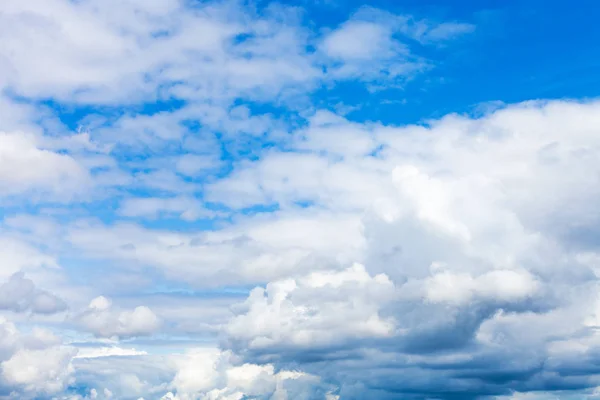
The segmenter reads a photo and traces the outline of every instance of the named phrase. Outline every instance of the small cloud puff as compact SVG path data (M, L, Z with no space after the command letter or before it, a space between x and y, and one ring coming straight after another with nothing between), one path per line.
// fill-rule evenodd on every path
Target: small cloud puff
M131 310L122 310L114 308L111 301L103 295L93 299L85 310L75 317L75 321L78 325L99 337L108 338L114 337L121 338L150 335L159 329L162 321L147 307L143 306L139 306Z

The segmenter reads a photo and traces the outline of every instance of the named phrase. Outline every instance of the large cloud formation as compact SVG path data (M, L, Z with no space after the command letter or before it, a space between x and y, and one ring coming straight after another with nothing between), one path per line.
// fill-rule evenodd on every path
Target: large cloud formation
M318 26L300 7L239 1L107 0L7 0L0 4L0 219L0 399L102 399L222 400L471 399L600 399L600 210L600 101L570 100L487 105L474 114L452 114L415 124L367 121L348 110L364 105L332 104L318 92L374 94L383 89L399 90L439 67L435 56L478 29L468 22L435 20L368 7L357 8L330 25Z
M59 338L48 331L37 329L27 336L18 331L14 324L4 319L0 321L0 360L2 396L6 398L17 398L21 396L26 398L42 396L49 397L55 394L63 392L73 380L73 367L71 363L74 356L77 352L77 348L61 345Z
M269 284L253 289L247 299L233 308L234 315L222 329L222 347L235 371L253 376L264 374L260 390L222 380L217 353L190 354L172 365L171 398L273 398L281 371L294 371L317 379L300 398L322 398L326 395L345 399L378 398L479 398L511 395L518 399L518 392L544 391L593 397L597 382L598 324L598 247L596 237L600 141L600 103L536 102L505 107L479 118L449 116L424 126L393 127L353 125L342 119L298 133L302 148L312 139L311 152L273 153L253 164L241 166L213 192L225 201L242 198L255 204L278 203L281 208L276 220L259 218L246 232L251 236L236 245L242 255L260 236L251 235L264 225L280 235L271 239L271 258L301 244L287 240L289 220L303 216L302 235L317 234L323 215L338 216L347 228L329 231L331 243L320 248L318 257L287 259L294 267L281 278L278 270ZM303 158L312 158L325 166L310 180L305 169L283 167ZM239 190L237 179L251 181L252 195L234 198L224 190ZM351 138L356 129L364 130L371 143L358 153ZM323 142L330 130L348 142L329 146ZM361 239L341 247L337 235ZM285 157L291 160L277 168L264 167ZM311 206L298 208L294 200L311 201ZM195 246L182 242L173 251ZM347 224L358 217L360 224Z
M364 247L360 260L364 265L313 273L290 280L273 281L264 289L255 289L226 329L230 345L250 360L278 361L283 366L302 364L303 369L340 384L341 398L424 398L463 398L505 394L511 391L584 389L598 385L593 367L597 341L598 245L594 239L598 224L599 176L599 103L550 102L513 105L478 119L449 116L426 127L391 128L374 126L369 129L374 142L363 154L381 145L377 156L361 156L320 145L315 149L339 154L343 160L332 162L302 195L332 211L352 197L359 175L370 174L369 189L378 181L383 183L373 188L374 200L363 217ZM265 193L262 199L292 196L286 186L295 187L294 180L308 181L302 169L287 170L285 187L256 173L269 158L238 174L253 174ZM328 177L341 168L349 172L347 187L332 186ZM342 136L348 124L341 122L330 128ZM304 136L316 141L320 132L308 132ZM286 172L271 169L264 174ZM289 158L313 156L301 154Z

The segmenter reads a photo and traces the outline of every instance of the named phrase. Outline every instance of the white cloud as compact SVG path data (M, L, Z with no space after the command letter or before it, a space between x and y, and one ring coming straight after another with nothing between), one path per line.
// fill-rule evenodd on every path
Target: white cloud
M38 328L34 329L30 335L23 335L14 324L4 319L0 319L0 386L4 389L9 390L14 396L24 399L32 399L51 395L62 392L73 380L73 369L71 361L77 350L71 347L60 345L60 339L49 332Z
M46 314L51 314L67 310L67 306L64 301L51 293L37 288L31 280L26 278L24 273L16 273L10 277L8 281L0 285L0 309L10 310L16 312L20 312L29 311L33 313Z
M116 346L109 347L82 347L78 348L78 354L73 358L90 358L107 357L130 356L138 356L147 355L148 353L144 351L140 351L133 348L123 348Z
M234 284L260 281L285 276L299 266L309 266L319 259L329 263L338 262L351 262L363 245L363 240L359 233L360 227L360 217L346 215L311 214L299 213L290 215L265 217L260 224L251 219L221 230L192 234L171 232L164 230L146 229L137 225L121 224L111 227L98 224L82 224L70 227L66 239L90 256L103 259L127 261L130 267L153 266L174 279L183 280L195 286L212 286L224 283Z
M427 61L411 53L408 46L396 37L396 31L395 26L377 21L350 20L326 36L321 44L320 49L330 61L327 66L328 76L333 79L360 79L368 82L375 81L391 81L393 86L399 78L408 78L428 68Z
M75 321L82 327L100 337L110 338L111 337L129 337L149 335L153 333L159 329L161 321L148 307L143 306L139 306L131 310L120 310L115 308L110 300L102 296L92 300L86 309L75 317Z
M525 298L533 296L537 287L537 283L533 277L525 271L521 272L506 270L498 270L489 272L475 278L467 274L459 274L448 272L442 272L434 275L427 279L426 284L426 295L428 300L435 302L440 302L459 303L472 301L474 297L508 302L522 300Z
M64 0L34 1L27 4L12 0L3 5L0 36L2 40L0 70L6 78L5 86L21 95L98 103L133 102L171 96L188 99L228 102L238 97L273 99L291 90L310 91L317 81L324 78L322 66L332 60L368 59L389 60L362 73L356 64L330 70L334 79L362 76L373 78L406 76L422 68L422 62L414 62L414 58L406 59L407 52L401 42L392 37L395 32L406 32L415 37L412 18L405 16L397 16L372 8L363 8L348 22L326 37L321 46L325 56L309 51L315 33L302 26L297 8L271 5L260 12L238 2L210 2L193 8L180 1L152 2L127 1L121 2L95 0L75 3ZM434 24L419 22L424 27L415 30L429 41L445 39L469 31L469 25L460 23ZM175 136L178 129L163 130L164 125L159 124L145 127ZM40 74L37 67L41 62L45 67L45 74ZM143 123L138 117L136 124Z
M51 348L40 350L30 350L26 349L18 350L12 357L1 364L2 376L7 383L21 388L25 393L29 394L44 393L48 394L60 392L65 389L68 384L72 382L72 377L73 369L71 365L71 360L76 353L75 349L67 347L51 347Z
M395 290L393 283L384 275L370 276L361 265L355 265L347 270L336 272L316 272L302 278L272 282L267 285L266 289L258 288L254 289L236 317L228 325L226 330L231 340L244 343L238 349L249 351L274 348L286 345L308 349L313 349L325 346L343 344L345 340L366 337L385 337L393 335L396 326L393 319L379 316L379 308L393 298Z
M279 399L320 396L324 397L326 385L322 385L318 377L309 375L301 372L281 370L277 372L273 365L239 364L232 364L233 356L229 353L224 353L216 349L195 349L188 353L177 362L177 373L172 383L177 394L167 394L164 398L171 398L179 400L197 399L206 400L231 400L249 397Z
M56 258L41 251L36 247L14 238L13 237L0 237L0 252L3 256L2 263L2 268L0 268L0 276L5 279L17 272L23 270L27 271L36 270L46 267L53 268L57 268L58 264Z
M375 151L377 147L376 141L371 135L371 127L360 124L353 123L331 112L322 110L318 110L309 120L310 124L307 129L296 132L296 141L295 146L300 149L309 150L316 152L326 152L331 155L347 158L357 158L364 157Z
M338 29L330 33L324 40L322 44L322 50L334 59L349 60L371 60L381 58L392 57L399 52L407 52L406 48L399 42L395 42L392 38L393 31L387 27L373 22L351 21L346 23Z
M42 142L36 136L23 133L12 133L0 132L0 193L5 196L20 194L27 194L32 195L31 199L42 195L64 200L71 200L75 195L83 192L90 181L90 177L86 168L82 166L71 156L44 149Z
M416 40L424 44L439 43L473 31L475 26L464 23L435 23L423 20L415 20L411 15L395 15L382 10L369 7L361 7L353 17L332 31L327 33L320 42L319 50L329 58L327 65L329 76L334 79L344 79L353 78L368 81L386 80L386 88L395 85L399 78L406 79L431 67L430 63L424 58L414 53L409 45L411 40Z
M182 354L173 354L162 356L148 355L113 357L78 358L74 361L77 383L88 387L103 388L110 391L115 398L134 399L140 398L153 399L190 400L215 400L240 399L245 397L281 399L292 398L324 398L334 387L322 381L316 376L292 369L277 369L272 365L261 365L240 362L234 354L211 347L190 348ZM103 394L101 390L95 389L96 396L101 399ZM93 398L93 391L86 398Z
M294 134L287 151L270 150L262 160L239 164L230 176L208 187L210 200L238 208L277 204L278 212L232 219L232 223L209 232L175 232L130 225L80 221L60 228L78 255L126 264L129 268L152 267L169 277L198 287L266 281L270 284L254 290L244 304L233 308L236 315L226 324L224 310L214 310L217 322L210 332L222 325L223 342L232 352L231 368L252 364L241 374L263 383L227 383L226 374L212 371L216 359L203 354L208 363L205 382L180 372L176 387L169 385L179 368L166 362L157 373L141 368L114 379L110 357L78 357L76 374L85 382L97 381L119 396L129 387L133 396L159 397L171 390L173 395L232 396L249 392L269 397L279 369L295 369L340 384L340 399L354 392L373 397L382 393L416 393L422 397L446 390L500 392L492 376L512 376L520 389L543 386L545 379L579 380L576 365L592 364L600 342L594 328L597 324L598 245L590 237L598 221L594 206L600 197L596 182L598 103L527 103L497 110L478 119L452 115L424 126L388 127L377 124L356 124L326 112L317 113L309 126ZM143 317L133 318L135 311L115 309L100 297L83 314L80 324L100 336L129 336L160 331ZM178 321L193 325L194 320L180 315L195 312L192 307L168 317L175 301L155 312L188 335L207 331L182 328ZM50 261L40 255L15 262L35 269ZM25 235L29 222L18 218L8 225ZM131 354L127 359L131 366L153 356ZM392 377L401 369L408 379L399 385ZM55 230L40 225L33 237ZM578 383L582 388L597 384L586 375L587 383ZM364 266L344 270L356 260ZM376 371L367 376L356 371Z
M382 123L357 123L321 109L305 120L304 96L318 85L359 78L371 88L397 86L432 64L422 54L475 27L459 22L432 22L366 8L327 32L303 27L299 10L278 5L256 11L239 2L205 2L192 9L182 1L8 1L0 7L0 73L5 79L0 90L24 97L23 104L1 102L0 167L0 196L11 205L89 199L99 192L114 202L67 207L42 223L23 217L5 219L0 244L3 279L22 269L33 281L16 274L0 290L0 309L34 312L29 315L14 313L28 327L42 320L54 329L21 334L15 325L3 320L0 329L1 386L18 398L77 396L62 392L74 381L91 398L239 399L246 398L426 398L501 395L549 388L581 390L578 395L591 395L600 382L597 369L600 346L598 301L600 168L600 102L531 102L488 111L481 117L452 115L416 126L387 126ZM102 285L137 302L138 288L176 285L204 289L224 285L259 284L228 322L230 299L213 301L211 291L147 296L149 307L119 308L102 296L65 323L39 314L65 309L56 296L36 288L33 282L65 298L80 298ZM61 136L70 130L36 104L45 99L70 107L79 102L109 105L106 115L89 116L90 132ZM173 216L192 221L205 216L204 201L232 210L229 223L204 231L170 229L159 219ZM112 342L112 347L76 343L82 352L61 345L59 336L84 335L66 330L70 325ZM224 348L158 356L153 349L178 351L220 333ZM138 104L159 100L187 100L180 110L153 112ZM65 265L64 293L45 273L45 267L58 267L58 260ZM287 107L301 109L297 130L288 133ZM109 111L124 103L137 104L142 111ZM97 262L103 261L102 284L93 279ZM283 118L257 110L284 107ZM145 220L134 225L118 221L124 215ZM124 288L113 274L137 285ZM253 161L236 160L237 151ZM258 100L256 110L244 101ZM182 335L181 344L169 335Z
M103 389L109 390L115 399L136 399L140 398L151 399L158 399L170 390L169 386L177 370L175 359L180 356L174 355L159 356L155 355L139 355L137 356L78 358L74 361L76 383L84 387L96 389L98 398L102 398Z
M352 144L338 151L337 142L300 142L299 149L315 153L272 153L256 163L240 166L229 179L215 184L215 197L227 203L243 181L242 190L250 190L242 206L277 203L282 215L295 213L294 201L309 202L307 212L336 212L342 208L363 215L363 224L356 227L365 242L357 258L363 262L367 276L385 273L395 285L394 296L373 299L369 309L393 323L393 329L345 333L350 326L370 327L372 313L361 313L365 292L358 290L344 296L343 285L327 291L327 283L309 290L296 279L273 281L265 289L255 289L228 327L230 346L252 362L278 360L279 365L300 361L308 373L323 372L306 360L329 360L328 376L346 383L340 397L353 393L352 381L386 390L385 379L394 379L384 370L368 378L355 373L391 363L399 369L413 371L415 381L398 390L427 396L436 390L475 390L468 382L470 375L492 392L494 383L484 374L514 374L522 385L537 385L535 379L562 373L577 380L576 362L552 350L557 336L563 338L566 348L581 348L590 361L597 348L596 334L585 327L597 326L595 313L582 313L595 305L598 244L584 235L593 235L599 218L591 205L600 200L597 188L598 103L551 102L522 104L495 111L479 119L450 116L422 127L394 128L372 125L364 133L381 149L375 158L353 150ZM334 125L340 137L354 137L356 128L328 115L325 123ZM320 165L312 180L309 168L299 168L293 163L302 158L313 159L305 165ZM347 180L328 178L339 167L349 171ZM375 188L364 197L355 182L367 182ZM340 272L313 272L316 283ZM470 363L475 372L463 378L460 371ZM553 361L536 374L537 364L551 357ZM426 378L444 366L435 383ZM305 355L309 345L319 349L317 355ZM355 305L350 314L339 297ZM330 149L339 156L332 159L325 151ZM437 350L445 350L447 359L437 354ZM587 339L575 339L577 330ZM346 361L340 354L351 357L357 361ZM527 333L538 323L543 327ZM304 265L304 271L319 267Z
M162 85L185 82L172 88L169 93L186 98L210 97L218 99L253 90L276 95L283 86L305 83L318 74L305 58L304 50L293 26L278 22L276 18L254 19L247 18L250 9L239 9L232 3L212 3L191 10L180 1L156 2L131 1L114 3L101 1L74 3L62 0L48 2L40 1L26 4L11 1L3 6L2 29L3 45L0 49L4 59L2 70L8 79L8 85L23 95L35 97L42 96L98 102L141 100L145 96L156 98L156 90ZM46 73L39 74L32 55L45 66ZM252 36L249 40L236 44L236 38L244 34ZM282 52L287 58L272 57ZM252 58L243 57L249 52L253 54Z

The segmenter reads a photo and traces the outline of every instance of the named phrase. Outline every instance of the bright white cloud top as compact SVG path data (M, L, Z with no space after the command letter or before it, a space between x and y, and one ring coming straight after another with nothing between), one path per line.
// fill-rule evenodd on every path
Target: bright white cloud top
M426 89L444 78L434 73L485 26L484 19L462 19L364 6L341 11L339 5L167 0L4 0L0 5L0 399L290 400L295 399L469 399L600 398L600 100L558 99L486 104L471 112L416 116L414 124L400 121L411 85ZM324 23L319 17L320 7L338 14ZM392 115L376 114L382 104L392 104Z

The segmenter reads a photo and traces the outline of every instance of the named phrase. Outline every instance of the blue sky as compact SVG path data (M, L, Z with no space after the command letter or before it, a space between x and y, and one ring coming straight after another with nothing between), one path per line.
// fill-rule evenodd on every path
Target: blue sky
M240 400L245 399L600 399L598 360L600 345L600 249L598 241L600 186L599 24L600 10L593 2L513 1L314 1L290 2L219 0L7 0L0 9L0 399Z
M531 1L523 2L515 1L439 2L409 1L405 2L376 1L369 4L392 12L409 13L423 18L456 19L475 25L477 33L460 39L457 43L437 51L430 52L437 67L429 73L415 78L412 84L397 89L387 88L369 96L369 101L364 101L365 87L353 83L317 90L314 102L324 107L332 107L339 103L360 108L352 115L359 120L382 120L394 124L416 123L425 119L439 117L452 112L467 112L482 103L497 101L510 103L540 98L594 98L598 90L598 81L595 72L599 62L596 45L600 29L595 22L598 13L591 1L578 2L576 7L565 7L563 2ZM303 18L319 29L331 28L343 21L364 3L349 1L341 4L325 1L306 5ZM63 121L73 127L92 110L86 107L55 105L59 112L64 112ZM134 109L149 113L178 106L177 101L158 104L152 102L142 106L136 104ZM118 114L122 107L110 111ZM398 101L402 106L399 112Z

